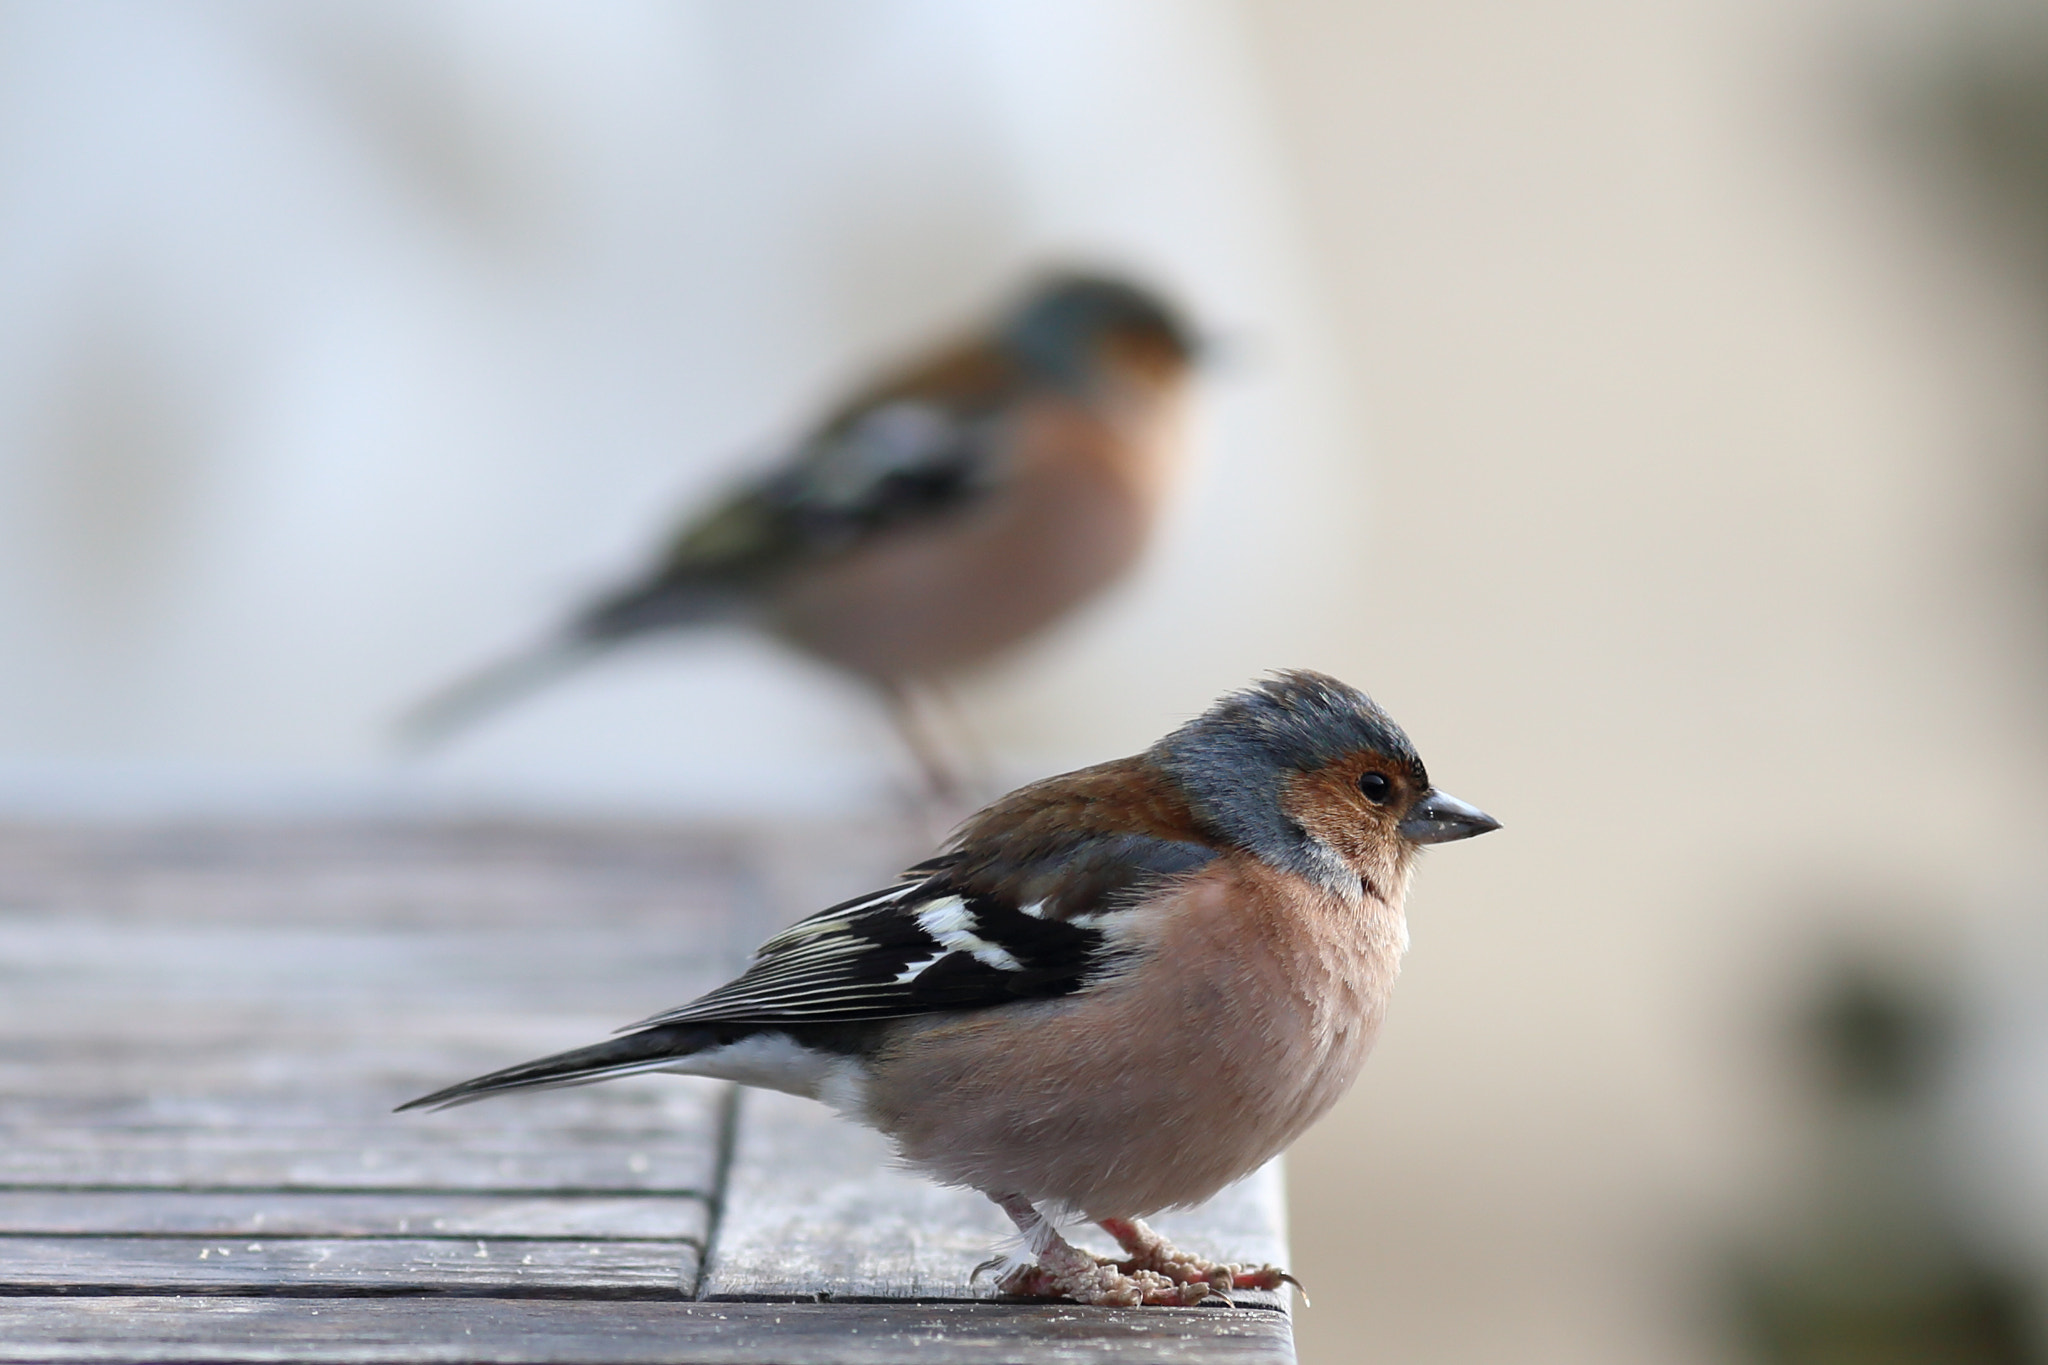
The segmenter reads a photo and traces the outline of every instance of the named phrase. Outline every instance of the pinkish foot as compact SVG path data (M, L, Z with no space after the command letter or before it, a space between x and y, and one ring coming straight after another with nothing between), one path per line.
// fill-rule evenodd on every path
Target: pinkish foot
M997 1282L1002 1293L1026 1297L1057 1297L1092 1306L1125 1307L1156 1306L1193 1306L1212 1293L1208 1285L1179 1284L1147 1269L1127 1274L1117 1263L1076 1250L1079 1259L1072 1263L1026 1265L1015 1268Z
M1227 1299L1230 1290L1277 1290L1284 1284L1300 1289L1300 1282L1284 1270L1268 1265L1250 1267L1234 1263L1209 1262L1179 1250L1140 1219L1099 1219L1099 1225L1115 1239L1128 1256L1116 1265L1126 1274L1154 1274L1180 1286L1200 1286Z
M1110 1259L1095 1256L1069 1244L1028 1201L1015 1195L996 1198L1017 1225L1035 1262L1016 1266L998 1278L997 1288L1002 1293L1030 1297L1063 1297L1085 1305L1117 1307L1162 1306L1192 1306L1213 1292L1208 1282L1177 1282L1150 1269L1132 1269Z

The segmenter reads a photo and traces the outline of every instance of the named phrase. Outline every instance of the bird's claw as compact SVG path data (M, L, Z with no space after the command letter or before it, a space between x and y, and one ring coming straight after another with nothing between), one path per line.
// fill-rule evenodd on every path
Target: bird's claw
M1277 1291L1284 1285L1293 1287L1307 1303L1307 1293L1300 1280L1289 1272L1270 1265L1243 1267L1232 1264L1213 1268L1230 1272L1231 1288Z
M1191 1307L1213 1298L1233 1308L1232 1290L1277 1290L1283 1285L1301 1286L1287 1271L1268 1265L1252 1266L1208 1261L1179 1250L1138 1218L1105 1218L1097 1220L1127 1254L1121 1259L1093 1255L1057 1236L1030 1202L1018 1196L997 1196L997 1201L1009 1214L1036 1253L1037 1261L1017 1263L996 1278L998 1293L1033 1298L1061 1297L1092 1306L1136 1307L1153 1305ZM999 1257L976 1267L970 1282L1002 1262Z
M1260 1267L1261 1271L1270 1272L1274 1281L1270 1286L1259 1286L1277 1291L1281 1285L1291 1286L1300 1296L1304 1306L1312 1306L1309 1294L1304 1284L1296 1277L1288 1272L1268 1266Z
M1101 1224L1120 1242L1128 1257L1118 1264L1126 1273L1150 1271L1181 1285L1205 1285L1228 1303L1230 1290L1278 1291L1284 1284L1300 1289L1300 1282L1285 1270L1269 1265L1250 1266L1209 1261L1180 1250L1140 1220L1112 1219Z
M1284 1284L1300 1285L1289 1273L1267 1265L1249 1269L1196 1261L1182 1256L1163 1264L1142 1264L1139 1258L1120 1260L1077 1252L1071 1262L1056 1257L1057 1264L1023 1264L1015 1267L996 1280L998 1292L1019 1297L1066 1298L1086 1305L1122 1307L1157 1306L1192 1307L1215 1299L1230 1308L1237 1306L1229 1290L1276 1289ZM1002 1262L997 1258L977 1267L970 1282Z
M1161 1306L1194 1306L1215 1292L1207 1283L1180 1284L1151 1270L1126 1271L1117 1261L1083 1254L1087 1259L1052 1267L1033 1263L1014 1268L997 1282L998 1289L1005 1294L1038 1298L1062 1297L1089 1306L1120 1307Z

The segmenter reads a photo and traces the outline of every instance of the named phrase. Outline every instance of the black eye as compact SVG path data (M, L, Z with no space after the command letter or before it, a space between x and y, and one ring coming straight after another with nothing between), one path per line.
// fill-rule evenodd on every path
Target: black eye
M1363 795L1375 805L1386 805L1393 795L1393 783L1385 776L1376 772L1367 772L1360 777L1358 784Z

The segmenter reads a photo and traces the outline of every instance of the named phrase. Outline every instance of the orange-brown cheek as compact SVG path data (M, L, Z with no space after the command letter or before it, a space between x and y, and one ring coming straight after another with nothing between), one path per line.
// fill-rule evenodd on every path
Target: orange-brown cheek
M1354 864L1376 864L1384 859L1386 837L1380 829L1376 812L1356 793L1348 776L1324 772L1294 775L1283 786L1281 804L1284 812L1309 834Z

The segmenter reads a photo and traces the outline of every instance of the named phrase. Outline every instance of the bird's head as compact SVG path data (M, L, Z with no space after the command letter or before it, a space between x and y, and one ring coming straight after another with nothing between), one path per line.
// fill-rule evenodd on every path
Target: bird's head
M1295 872L1346 893L1360 889L1397 894L1418 846L1470 838L1500 827L1498 820L1432 786L1420 757L1401 728L1365 694L1325 674L1293 669L1226 696L1194 720L1160 740L1147 755L1185 789L1200 816L1224 836L1274 866Z
M1024 368L1059 387L1079 392L1097 387L1105 370L1112 369L1160 384L1180 377L1193 361L1200 346L1194 333L1162 298L1132 283L1103 276L1063 273L1040 282L1015 304L1000 325L1001 345Z

